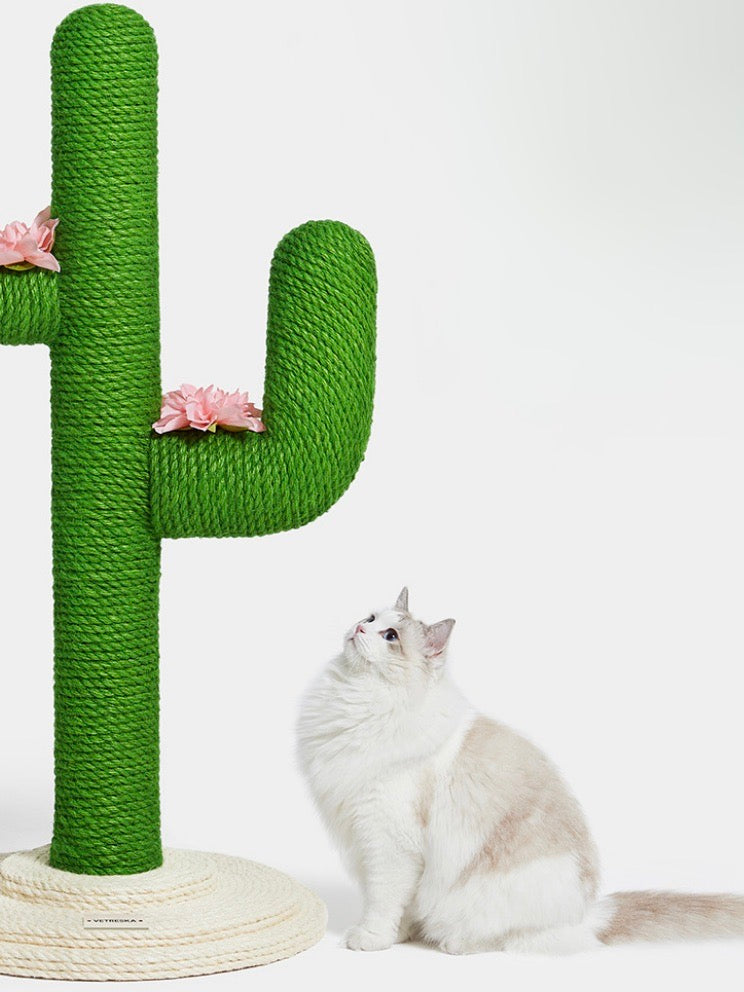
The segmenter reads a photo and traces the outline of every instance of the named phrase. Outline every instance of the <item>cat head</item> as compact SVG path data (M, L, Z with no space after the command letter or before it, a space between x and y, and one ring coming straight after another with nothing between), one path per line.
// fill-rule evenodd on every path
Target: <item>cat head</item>
M351 669L359 671L374 671L391 681L404 682L422 674L439 677L444 666L448 641L455 621L448 619L429 625L413 617L408 609L408 589L403 588L394 606L372 612L349 629L344 640L344 657Z

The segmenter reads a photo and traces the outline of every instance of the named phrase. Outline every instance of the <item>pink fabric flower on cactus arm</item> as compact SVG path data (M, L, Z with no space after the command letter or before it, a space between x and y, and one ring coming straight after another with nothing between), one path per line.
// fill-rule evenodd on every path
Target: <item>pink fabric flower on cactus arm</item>
M158 434L190 429L214 433L218 427L235 432L245 431L264 432L266 427L260 419L262 412L249 401L248 394L237 391L230 394L212 385L198 388L190 384L183 384L179 390L172 391L164 395L160 419L152 427Z
M215 393L215 400L218 410L217 425L228 431L244 431L265 432L265 426L261 420L262 411L249 401L248 394L238 391L229 394L216 388Z
M40 267L57 272L61 270L58 262L51 252L55 237L55 230L59 220L51 218L50 208L46 208L36 216L30 227L20 222L14 222L5 226L0 232L0 265L16 269L29 269L33 267Z

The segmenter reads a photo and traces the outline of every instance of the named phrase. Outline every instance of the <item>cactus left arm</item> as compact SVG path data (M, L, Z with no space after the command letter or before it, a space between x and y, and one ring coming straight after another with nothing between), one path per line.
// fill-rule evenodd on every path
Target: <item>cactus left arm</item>
M1 269L0 274L0 344L16 345L41 343L51 345L59 328L58 286L56 274L42 269L19 271Z

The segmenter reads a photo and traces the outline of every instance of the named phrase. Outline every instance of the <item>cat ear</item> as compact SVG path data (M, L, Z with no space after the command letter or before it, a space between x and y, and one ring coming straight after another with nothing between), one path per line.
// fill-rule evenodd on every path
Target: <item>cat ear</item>
M401 591L395 604L395 609L405 612L408 612L408 588L404 587Z
M455 624L455 620L450 618L426 627L425 632L425 653L428 658L433 659L437 659L441 657L447 645L450 635Z

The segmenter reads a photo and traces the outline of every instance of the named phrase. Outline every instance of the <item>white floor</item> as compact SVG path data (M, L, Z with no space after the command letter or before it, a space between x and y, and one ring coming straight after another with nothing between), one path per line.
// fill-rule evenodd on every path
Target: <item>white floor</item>
M326 991L395 992L399 989L432 992L464 992L471 989L546 990L553 992L644 992L653 989L698 992L740 992L744 986L744 941L688 945L626 946L566 958L518 957L494 953L455 958L418 945L404 945L379 953L353 953L340 947L340 935L358 911L358 900L352 887L340 876L325 883L314 881L314 888L326 901L329 908L329 933L319 945L302 955L267 967L200 978L180 980L176 988L207 990L249 989L270 992L322 988ZM27 979L0 978L1 992L27 992L32 985ZM39 989L101 989L99 983L44 982ZM117 984L116 988L163 989L170 987L161 982Z

